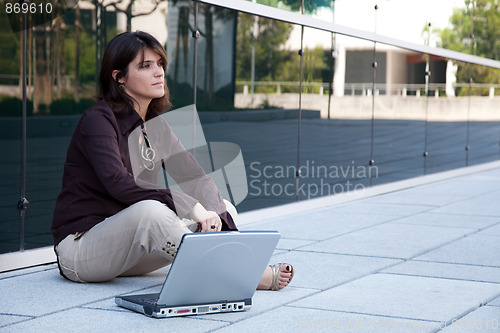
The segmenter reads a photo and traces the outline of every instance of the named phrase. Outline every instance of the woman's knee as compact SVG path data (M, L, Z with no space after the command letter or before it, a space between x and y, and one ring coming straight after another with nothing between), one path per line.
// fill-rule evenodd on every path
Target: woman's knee
M136 216L138 220L153 221L162 221L166 219L173 220L178 219L176 213L166 205L158 201L154 200L144 200L134 204L122 212L129 213L131 217Z

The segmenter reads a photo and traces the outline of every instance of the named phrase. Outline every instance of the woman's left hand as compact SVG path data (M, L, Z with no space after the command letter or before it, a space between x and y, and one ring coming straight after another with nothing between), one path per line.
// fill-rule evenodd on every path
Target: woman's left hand
M216 232L221 231L222 225L221 219L217 213L213 211L208 211L198 202L193 208L190 214L192 220L198 223L201 232Z

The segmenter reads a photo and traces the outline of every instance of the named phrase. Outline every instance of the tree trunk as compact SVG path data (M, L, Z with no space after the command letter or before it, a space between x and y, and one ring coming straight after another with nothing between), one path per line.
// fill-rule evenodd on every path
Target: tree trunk
M132 26L132 21L131 23L133 16L132 9L134 0L130 0L129 4L128 5L126 10L127 22L127 27L126 25L127 32L131 32L132 29L131 24Z
M35 94L34 113L48 113L48 109L51 103L52 97L52 80L50 66L50 34L51 32L49 28L42 27L37 31L35 33L36 64L35 69L36 74L35 81L35 87L37 87Z
M61 63L60 59L61 53L61 20L57 18L57 22L55 24L55 42L53 46L54 48L52 54L54 55L53 59L54 67L54 71L53 76L55 80L56 96L57 100L61 99L62 95L62 84Z
M19 78L18 82L19 88L19 96L22 96L23 82L22 80L24 68L23 67L23 57L26 55L23 55L23 33L22 29L19 33L20 42L19 45L19 54L21 55L20 59L20 63L19 70L20 68L19 74ZM19 15L20 23L20 27L23 27L22 15Z
M73 92L74 102L78 102L80 98L79 95L79 77L80 55L80 24L81 26L80 19L80 9L78 5L75 8L75 68L74 87Z
M213 33L213 18L211 8L211 6L205 6L205 27L207 44L206 53L206 78L205 76L206 84L205 89L207 94L208 100L212 101L214 97L214 66Z
M32 100L33 96L33 82L32 77L34 64L33 61L33 29L29 29L28 32L29 32L28 43L28 74L28 82L27 97ZM31 14L30 16L29 15L31 21Z

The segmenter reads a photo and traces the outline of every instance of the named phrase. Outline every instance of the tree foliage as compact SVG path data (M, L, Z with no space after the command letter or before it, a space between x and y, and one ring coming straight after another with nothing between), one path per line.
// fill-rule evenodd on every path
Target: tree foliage
M304 0L304 9L306 13L313 13L318 9L321 7L331 7L333 3L336 0ZM301 0L281 0L281 2L288 6L289 6L292 11L300 11L301 4Z
M255 41L255 81L293 81L298 82L300 78L299 64L300 58L296 50L292 51L286 48L286 43L290 37L291 33L293 29L293 25L269 19L259 18L258 25L258 32ZM251 60L252 32L254 21L254 16L239 13L238 20L236 52L237 56L236 61L236 79L239 81L249 81L251 78ZM325 59L325 52L320 46L312 50L306 49L304 53L303 78L304 82L323 81L322 75L322 71L327 67L328 59Z
M293 27L292 25L268 19L260 18L258 22L258 32L255 41L255 71L256 75L255 79L258 81L269 80L274 80L281 69L281 65L286 58L288 53L284 48L284 46L289 37ZM253 37L252 35L254 20L254 16L246 14L241 14L238 16L237 39L237 43L236 76L238 80L250 80L251 74L251 49Z
M465 0L466 8L455 9L450 19L453 28L447 28L440 31L441 42L441 46L448 49L471 54L496 60L500 60L500 4L498 0ZM482 66L460 63L457 73L457 82L468 82L470 77L474 83L500 83L500 71Z

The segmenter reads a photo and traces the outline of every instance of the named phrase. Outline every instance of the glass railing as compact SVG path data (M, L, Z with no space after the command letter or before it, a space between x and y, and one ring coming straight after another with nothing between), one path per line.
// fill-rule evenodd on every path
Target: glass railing
M168 7L161 10L165 14L166 46L168 58L167 81L175 109L195 103L207 142L233 142L241 148L246 168L248 195L236 208L241 212L360 190L376 185L497 160L500 156L500 118L496 111L500 86L487 79L469 80L463 69L471 63L483 67L478 73L500 67L499 62L452 51L402 41L375 31L367 32L331 22L334 14L338 16L346 1L316 1L316 13L302 13L292 1L168 1ZM0 122L0 138L4 152L1 158L0 253L53 245L50 230L55 200L60 190L63 166L69 141L81 114L91 103L95 88L95 64L104 45L116 32L124 30L115 15L101 7L102 24L107 26L96 33L91 3L81 8L82 31L78 58L75 40L75 14L72 10L64 16L66 26L62 37L66 51L52 54L53 60L65 65L56 70L54 61L49 81L41 80L39 68L42 64L32 59L29 73L26 149L26 196L30 203L22 224L18 207L21 172L21 127L19 81L20 69L4 63L8 57L2 54L0 78L1 97ZM42 100L38 87L47 82L55 88ZM44 32L33 28L28 45L37 46L36 35ZM0 38L20 43L19 34L7 33ZM152 30L135 23L132 30ZM53 31L44 38L55 43ZM372 15L386 15L371 8ZM9 24L0 16L7 30Z

